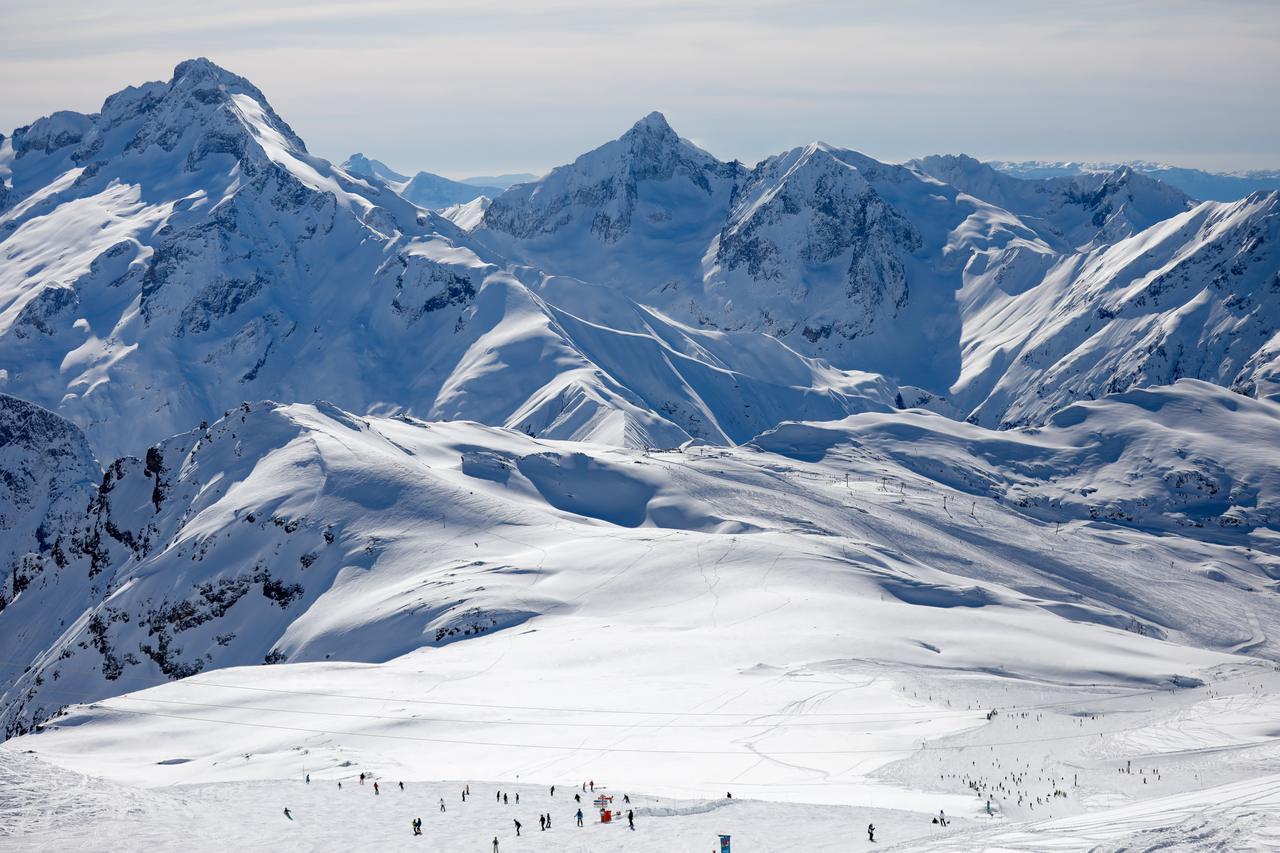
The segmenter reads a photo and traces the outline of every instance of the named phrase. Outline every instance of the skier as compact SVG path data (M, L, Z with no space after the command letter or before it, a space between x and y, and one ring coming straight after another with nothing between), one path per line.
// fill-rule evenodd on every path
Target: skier
M554 798L555 792L555 787L553 784L550 788L550 796Z
M726 792L726 799L732 799L732 795L731 792Z
M464 786L464 794L468 796L470 795L469 783Z
M499 849L499 842L497 837L495 836L492 842L492 847L493 853L498 853Z
M504 805L509 804L509 802L507 794L502 794L502 801Z
M580 803L581 799L580 794L576 793L575 794L575 802Z
M520 796L518 792L515 795L515 803L518 805L520 801Z
M513 820L514 825L517 837L519 838L522 825L519 820Z
M285 817L292 821L293 819L290 811L288 807L284 807L283 812Z
M875 841L874 834L875 828L873 824L869 824L867 829L869 838L869 841L873 842Z
M496 797L496 801L500 802L501 800L502 795L500 791L498 791L495 796Z
M338 784L338 789L340 790L342 789L342 785L341 781L338 781L337 786Z
M545 831L546 828L545 823L545 815L539 814L540 831Z
M630 804L630 802L629 795L625 794L624 795L624 804Z
M305 775L305 780L306 784L310 784L310 777L309 773Z
M576 819L578 827L583 827L583 811L579 808L576 813Z
M373 788L375 795L381 794L380 793L379 783L375 781L373 784Z
M635 830L634 821L634 812L630 808L627 812L628 823L629 825L629 829L633 831Z
M440 797L439 802L439 808L440 812L444 813L446 811L446 807L444 799Z
M546 816L546 826L549 830L551 827L551 814L547 812Z
M359 780L361 785L365 784L364 783L365 778L365 774L362 772L359 776Z
M420 818L415 818L412 823L412 833L414 836L418 836L422 835L421 826L422 822Z
M594 780L590 780L590 788L591 792L594 792L595 788L594 784Z
M464 803L466 802L467 792L465 788L464 788L462 792L461 798Z
M399 781L399 789L404 792L404 785L403 781Z

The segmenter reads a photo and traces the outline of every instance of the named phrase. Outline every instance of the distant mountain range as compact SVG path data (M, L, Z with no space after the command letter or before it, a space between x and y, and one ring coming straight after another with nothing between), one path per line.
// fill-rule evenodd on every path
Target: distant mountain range
M1178 167L1149 161L1104 162L1040 161L990 161L989 165L999 171L1019 177L1032 179L1082 175L1127 168L1178 188L1194 199L1203 200L1232 201L1243 198L1253 192L1280 190L1280 170L1259 170L1239 172L1211 172L1198 169Z

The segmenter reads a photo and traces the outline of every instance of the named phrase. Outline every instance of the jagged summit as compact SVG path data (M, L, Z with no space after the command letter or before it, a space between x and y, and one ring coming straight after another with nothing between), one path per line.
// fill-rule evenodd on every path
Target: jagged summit
M171 80L176 84L182 81L189 81L193 83L199 83L210 82L216 85L223 85L243 87L258 92L257 88L245 78L235 74L204 57L198 57L180 62L174 69Z
M633 133L640 132L663 133L675 133L663 113L655 110L637 121L628 132Z

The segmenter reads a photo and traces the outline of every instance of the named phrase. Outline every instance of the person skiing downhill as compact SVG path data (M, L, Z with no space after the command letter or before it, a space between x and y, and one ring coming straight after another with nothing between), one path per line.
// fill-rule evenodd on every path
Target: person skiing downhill
M293 820L289 807L284 807L283 812L285 817L292 821Z
M580 794L576 793L575 794L575 802L580 803L581 799Z

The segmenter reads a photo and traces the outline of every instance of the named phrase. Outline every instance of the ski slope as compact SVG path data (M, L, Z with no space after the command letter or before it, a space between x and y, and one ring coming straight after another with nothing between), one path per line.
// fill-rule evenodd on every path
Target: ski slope
M297 730L266 729L249 739L231 723L173 722L174 717L119 719L115 732L135 727L165 741L171 753L218 737L241 745L291 744L288 757L251 753L227 757L233 781L208 781L215 773L186 770L193 762L176 755L154 762L129 783L61 768L70 758L41 748L37 756L19 751L32 737L0 749L0 850L100 849L100 838L111 838L111 849L272 850L337 850L367 843L390 849L487 850L496 836L502 851L700 851L728 833L737 851L840 851L874 849L907 851L1274 850L1280 841L1280 776L1273 772L1280 751L1270 722L1271 743L1196 746L1194 737L1156 749L1134 748L1130 735L1163 726L1169 718L1225 698L1260 715L1273 712L1280 676L1273 669L1238 665L1218 671L1215 683L1188 691L1062 691L1053 702L1005 706L993 722L966 728L961 736L932 742L889 769L922 777L915 787L870 776L867 781L895 791L892 801L858 799L822 805L770 800L750 785L673 796L645 794L612 775L627 763L621 752L605 752L581 761L578 775L538 772L542 785L504 774L498 781L451 775L432 749L414 761L401 743L347 736L343 762L325 767L324 736L305 729L316 725L315 706L337 701L313 695L309 711L255 713L254 719L297 723ZM981 778L1009 767L1026 775L1028 792L1061 785L1067 797L1046 799L1041 810L997 803L988 815L984 798L949 777ZM627 830L625 820L603 825L578 779L589 772L599 792L613 796L616 807L635 810L636 831ZM707 758L692 754L670 759L655 752L648 757L690 781L701 781ZM110 776L120 766L113 756L81 737L97 758L76 762ZM960 694L1004 692L1009 686L971 679ZM493 766L481 749L468 768L482 772ZM424 820L424 838L413 838L408 827L415 816ZM1013 725L1034 729L1034 736L1009 737ZM538 816L551 813L551 830L538 829ZM949 817L946 827L931 822L941 809ZM592 721L575 719L574 728L585 734ZM868 822L877 827L874 845L865 836ZM582 807L585 826L575 826L574 813ZM523 823L521 838L515 837L513 819ZM547 737L528 725L530 740ZM170 708L178 718L194 711ZM159 744L148 757L166 753Z

